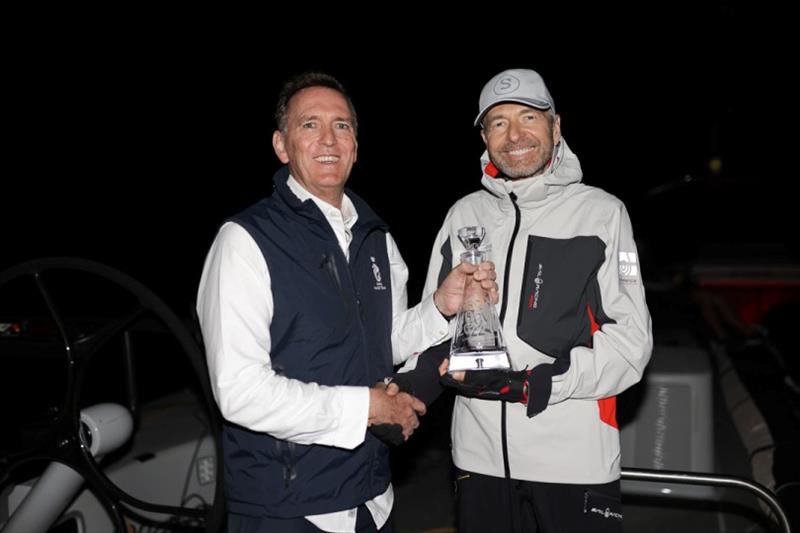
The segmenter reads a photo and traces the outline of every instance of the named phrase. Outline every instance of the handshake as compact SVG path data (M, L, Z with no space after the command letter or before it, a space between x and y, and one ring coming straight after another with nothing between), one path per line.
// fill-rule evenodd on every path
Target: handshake
M390 444L398 445L407 440L419 425L419 417L426 413L426 405L420 399L406 392L401 392L399 385L395 383L384 384L380 382L370 389L370 400L368 426L373 435Z
M379 383L370 390L370 405L369 430L373 435L389 444L398 445L407 440L419 424L419 416L425 414L427 405L431 404L444 390L440 380L440 372L439 367L449 354L449 341L428 349L425 353L419 356L415 369L409 372L395 374L389 384ZM393 421L389 417L381 418L379 413L373 418L373 400L377 395L376 408L382 400L389 400L396 402L396 417ZM381 392L388 398L380 397Z

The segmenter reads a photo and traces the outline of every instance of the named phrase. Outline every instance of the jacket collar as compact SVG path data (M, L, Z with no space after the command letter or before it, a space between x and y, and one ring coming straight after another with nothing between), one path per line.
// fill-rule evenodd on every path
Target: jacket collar
M582 178L582 170L577 156L569 148L563 137L554 151L554 155L544 173L535 177L516 180L507 180L502 177L489 159L488 152L484 152L481 158L483 173L481 182L488 191L499 198L509 200L511 193L515 195L517 204L522 205L529 204L536 205L547 201L554 196L561 194L567 185L580 182Z

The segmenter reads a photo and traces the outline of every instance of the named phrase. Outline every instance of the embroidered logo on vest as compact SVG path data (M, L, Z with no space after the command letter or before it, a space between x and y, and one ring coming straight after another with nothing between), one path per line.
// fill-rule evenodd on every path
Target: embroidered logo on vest
M373 287L374 290L379 291L386 290L386 286L382 282L382 277L379 266L376 264L376 260L374 256L370 256L371 264L371 268L375 279L375 283Z

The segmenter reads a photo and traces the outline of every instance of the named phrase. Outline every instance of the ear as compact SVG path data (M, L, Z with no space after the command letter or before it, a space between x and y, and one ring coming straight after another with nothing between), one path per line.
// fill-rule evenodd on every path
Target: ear
M560 115L556 114L554 119L553 128L553 146L557 146L561 139L560 122Z
M486 134L484 129L482 128L481 127L480 133L483 141L486 146L488 147L488 144Z
M285 140L283 134L278 130L274 130L272 140L273 148L278 158L282 163L287 164L289 163L289 157L285 145Z

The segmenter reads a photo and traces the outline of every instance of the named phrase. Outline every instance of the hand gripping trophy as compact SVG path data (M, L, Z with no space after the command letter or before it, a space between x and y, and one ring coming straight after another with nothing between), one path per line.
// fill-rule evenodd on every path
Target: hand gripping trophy
M465 285L462 307L457 316L455 332L451 343L449 371L479 370L505 368L511 368L497 312L487 292L476 282L469 277ZM481 226L469 226L458 229L458 237L466 249L461 255L461 261L477 265L486 260L486 252L479 249L485 236L485 228Z

